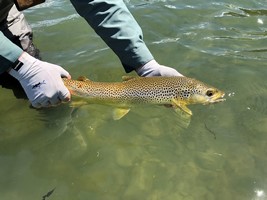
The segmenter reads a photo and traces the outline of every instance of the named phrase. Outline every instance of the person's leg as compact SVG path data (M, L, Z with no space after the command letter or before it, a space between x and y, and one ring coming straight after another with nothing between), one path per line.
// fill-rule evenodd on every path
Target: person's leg
M0 23L0 29L7 38L15 44L31 55L38 59L40 59L39 51L34 45L32 39L33 41L33 35L32 30L28 23L27 22L23 13L18 11L15 5L13 5L13 6L8 13L8 15L6 19ZM0 75L0 86L6 88L12 89L14 93L17 98L27 98L19 82L14 78L7 73L5 72L1 74Z
M39 50L34 46L33 41L33 35L32 30L30 26L26 20L24 15L22 12L18 11L15 5L14 4L8 14L7 21L7 26L10 36L9 35L6 37L13 37L9 39L11 40L19 46L25 51L29 53L31 55L39 59L40 59Z

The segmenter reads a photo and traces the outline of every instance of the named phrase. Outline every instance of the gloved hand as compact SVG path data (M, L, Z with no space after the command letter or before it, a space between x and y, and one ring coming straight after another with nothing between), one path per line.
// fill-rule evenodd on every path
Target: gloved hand
M65 87L61 77L65 77L70 78L69 73L60 66L41 61L31 56L27 53L23 52L19 58L17 63L15 67L11 68L8 73L18 80L22 86L27 95L27 96L31 103L33 107L38 108L43 107L47 107L56 105L62 102L70 101L70 93L66 87Z
M146 77L159 76L168 76L166 77L175 76L183 76L183 75L179 73L179 72L172 68L158 64L155 60L151 60L143 66L139 68L136 69L137 74L140 76Z

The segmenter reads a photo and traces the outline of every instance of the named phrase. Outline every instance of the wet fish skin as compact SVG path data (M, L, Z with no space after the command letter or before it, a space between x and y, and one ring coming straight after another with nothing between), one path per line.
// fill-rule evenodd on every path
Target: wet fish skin
M187 114L192 115L192 111L187 108L187 105L194 104L205 104L221 102L225 100L223 98L225 93L217 88L210 86L198 80L186 77L123 77L123 82L95 82L83 77L81 77L76 80L63 78L64 83L71 93L73 95L85 98L87 102L94 103L114 105L120 108L129 109L132 105L143 104L158 104L171 105L175 108L179 108L186 112Z

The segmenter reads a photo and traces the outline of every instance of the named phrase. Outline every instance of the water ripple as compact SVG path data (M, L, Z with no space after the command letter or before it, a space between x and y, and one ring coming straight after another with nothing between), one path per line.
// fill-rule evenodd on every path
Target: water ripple
M46 0L45 3L42 3L24 11L26 13L36 12L37 9L49 8L54 7L60 7L62 6L64 2L60 1Z
M32 28L48 27L53 26L66 21L74 19L79 17L79 15L77 14L73 14L65 17L49 20L40 21L35 23L33 23L31 24Z
M176 42L181 38L167 38L165 39L164 39L157 41L152 42L152 44L160 44L171 43Z
M267 16L267 10L265 9L261 9L263 10L259 9L252 9L238 8L246 14L246 15L251 16Z

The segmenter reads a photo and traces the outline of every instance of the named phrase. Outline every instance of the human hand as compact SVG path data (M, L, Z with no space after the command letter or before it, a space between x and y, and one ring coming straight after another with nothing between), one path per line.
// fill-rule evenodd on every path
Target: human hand
M62 102L66 102L70 100L70 93L62 81L61 77L71 78L70 74L60 66L41 61L31 56L27 53L23 52L19 58L16 66L11 68L8 73L19 81L23 88L25 92L33 107L37 108L54 106L59 104Z
M143 66L139 68L136 69L137 74L140 76L146 77L159 76L168 76L166 77L175 76L183 76L183 75L179 73L179 72L172 68L158 64L155 60L151 60Z

